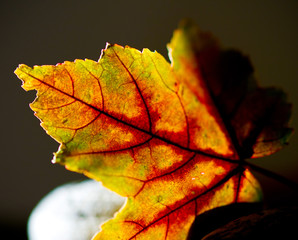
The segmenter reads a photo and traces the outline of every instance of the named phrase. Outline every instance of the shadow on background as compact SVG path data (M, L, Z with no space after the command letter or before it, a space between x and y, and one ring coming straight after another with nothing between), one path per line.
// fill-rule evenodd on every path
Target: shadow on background
M24 222L21 224L12 223L8 223L2 220L0 223L0 230L1 236L5 236L5 238L10 239L27 240L26 222Z

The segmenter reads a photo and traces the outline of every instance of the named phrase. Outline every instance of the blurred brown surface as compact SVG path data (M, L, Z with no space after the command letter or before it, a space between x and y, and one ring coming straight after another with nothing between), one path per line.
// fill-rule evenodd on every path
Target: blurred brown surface
M298 214L298 207L285 207L283 208L269 209L236 219L206 235L203 240L239 240L262 239L295 239L297 236Z

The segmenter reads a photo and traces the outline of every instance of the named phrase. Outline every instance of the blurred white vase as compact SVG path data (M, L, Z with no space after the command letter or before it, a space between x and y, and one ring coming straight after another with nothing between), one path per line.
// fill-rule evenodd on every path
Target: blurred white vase
M29 240L90 240L95 233L98 232L102 223L113 217L114 213L118 211L125 202L125 198L118 195L102 186L101 183L91 180L86 180L82 182L71 183L60 186L52 191L42 199L32 212L28 221L28 234Z

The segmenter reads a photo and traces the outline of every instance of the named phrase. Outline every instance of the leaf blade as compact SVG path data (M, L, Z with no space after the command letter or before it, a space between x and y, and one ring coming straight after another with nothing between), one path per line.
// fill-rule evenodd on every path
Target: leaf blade
M223 86L223 80L227 77L218 68L228 52L220 50L218 43L211 35L200 32L193 23L187 22L176 31L169 47L171 55L171 65L158 53L145 49L141 52L133 48L116 45L108 45L98 62L86 59L50 66L36 66L32 69L22 64L15 72L24 83L22 87L26 90L37 89L37 98L31 106L47 133L62 144L53 161L65 165L67 169L85 174L89 177L103 182L105 186L128 198L126 205L116 217L103 225L103 230L93 239L152 239L155 235L159 238L185 240L191 224L197 215L216 207L239 202L252 202L261 200L261 192L259 184L249 171L242 166L244 158L261 156L272 153L280 149L286 141L291 129L287 127L290 111L290 106L283 97L282 91L271 94L272 90L259 88L254 79L249 78L253 71L244 57L236 55L245 68L244 75L236 73L232 78L240 79L240 85L228 81ZM263 113L270 110L273 102L278 106L270 112L271 116L277 116L283 110L284 117L272 119ZM260 92L265 92L266 103L257 109L256 100L260 100ZM229 97L230 91L227 86L240 93ZM254 122L254 118L258 118L260 122ZM243 100L238 101L243 94Z

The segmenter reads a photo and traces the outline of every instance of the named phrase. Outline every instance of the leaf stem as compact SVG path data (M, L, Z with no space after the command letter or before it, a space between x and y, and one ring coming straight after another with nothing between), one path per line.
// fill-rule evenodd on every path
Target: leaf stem
M262 174L279 182L289 187L297 192L298 192L298 183L295 182L283 176L269 170L263 168L254 164L250 163L246 161L242 164L244 164L249 167L253 170Z

